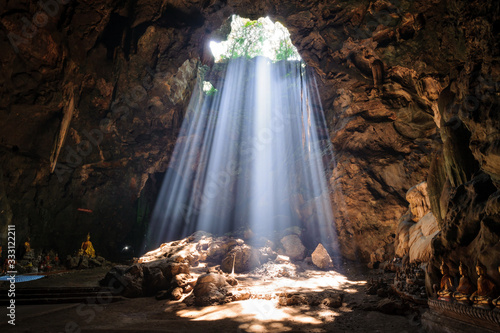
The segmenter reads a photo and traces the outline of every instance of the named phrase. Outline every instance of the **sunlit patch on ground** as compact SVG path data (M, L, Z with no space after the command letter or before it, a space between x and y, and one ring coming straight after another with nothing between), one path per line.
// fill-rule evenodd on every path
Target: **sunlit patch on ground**
M299 265L287 263L285 264L270 264L246 274L235 274L240 284L233 288L234 292L248 291L252 294L251 299L224 304L204 307L186 307L177 311L178 316L195 321L216 321L229 318L242 324L238 327L244 332L283 332L292 330L292 325L319 325L332 322L342 313L352 311L344 306L334 309L324 306L311 306L307 305L291 306L281 306L278 301L279 295L288 294L320 293L329 290L341 293L354 293L359 292L359 288L365 285L366 281L352 281L344 275L334 271L320 271L312 269L305 269ZM291 277L275 277L281 272L287 272ZM168 307L165 311L172 311Z

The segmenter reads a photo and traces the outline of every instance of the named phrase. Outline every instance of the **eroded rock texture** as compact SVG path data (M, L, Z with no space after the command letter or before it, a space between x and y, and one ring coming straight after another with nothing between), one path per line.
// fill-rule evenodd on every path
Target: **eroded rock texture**
M133 2L101 1L66 1L46 10L50 15L35 15L40 9L37 1L0 1L1 52L0 57L0 170L1 226L4 231L8 222L16 222L19 240L31 235L34 248L56 249L63 255L74 250L90 230L97 251L106 256L116 254L124 243L139 248L158 189L172 153L183 117L202 64L212 64L207 44L210 38L223 39L227 29L227 18L234 13L254 19L266 15L285 24L304 61L315 71L336 160L327 175L332 187L331 196L342 255L352 259L379 261L392 257L398 220L407 208L405 193L414 185L428 179L430 205L442 231L435 245L437 258L453 249L469 248L470 254L489 250L498 235L498 209L496 180L500 177L498 124L498 3L494 1L408 1L404 0L350 1L170 1L142 0ZM93 213L78 211L78 207L88 209Z
M440 231L437 221L434 215L430 210L430 206L428 194L427 183L423 182L409 189L406 195L407 200L410 204L410 208L401 218L396 232L395 251L396 256L403 257L408 256L409 263L426 263L431 259L432 249L431 243L434 238Z

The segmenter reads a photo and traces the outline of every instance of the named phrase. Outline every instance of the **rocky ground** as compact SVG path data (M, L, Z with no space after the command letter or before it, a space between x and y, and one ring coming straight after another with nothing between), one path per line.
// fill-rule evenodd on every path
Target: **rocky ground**
M241 288L255 288L254 294L278 294L283 292L287 295L318 295L320 291L343 296L341 304L320 304L316 305L304 304L283 306L281 297L255 298L227 303L204 306L189 305L186 301L186 295L180 300L157 300L152 297L126 298L119 302L109 304L99 299L90 300L89 304L18 306L18 321L14 332L63 332L67 328L74 333L79 328L84 332L287 332L423 332L419 319L423 309L405 302L390 294L390 288L377 288L379 295L370 295L374 285L369 284L370 279L391 281L392 274L377 270L367 270L359 265L352 263L340 268L344 273L333 271L326 272L313 269L301 270L300 266L289 265L292 277L267 275L261 277L250 274L235 274ZM103 268L95 268L35 281L37 287L56 285L95 285L104 273ZM272 272L280 271L284 266L277 265ZM7 328L6 321L0 322L1 329ZM195 269L191 274L197 274Z
M373 327L365 319L372 317L381 325L381 331L391 331L391 325L398 323L395 327L408 327L407 331L418 331L421 308L401 300L391 287L395 274L388 271L389 265L385 265L386 269L368 270L362 265L345 261L335 267L326 249L320 243L312 253L303 246L298 238L289 241L295 234L284 236L278 244L263 239L260 247L247 245L244 240L230 237L215 237L209 234L198 232L182 240L163 244L157 249L146 254L131 266L116 266L100 281L101 285L112 286L126 297L153 296L161 302L166 299L168 311L174 311L182 317L197 321L232 321L240 331L248 332L301 330L330 331L334 328L348 331L352 329L373 331ZM399 316L388 325L383 314Z
M395 274L389 271L390 265L377 269L368 270L365 265L345 261L334 264L325 248L319 245L312 253L297 241L292 247L288 240L292 234L283 237L278 245L267 239L261 247L248 245L244 240L227 236L216 237L201 231L181 240L163 244L157 249L149 252L131 265L117 265L107 272L103 267L52 275L44 279L21 285L30 288L68 287L75 288L97 286L112 288L114 293L124 296L119 302L110 303L105 296L92 297L82 304L67 305L19 306L17 332L52 332L64 330L75 332L74 327L84 332L162 331L173 332L191 331L216 332L277 332L294 331L317 332L418 332L422 329L419 320L423 308L400 299L391 287ZM36 316L45 320L27 320Z

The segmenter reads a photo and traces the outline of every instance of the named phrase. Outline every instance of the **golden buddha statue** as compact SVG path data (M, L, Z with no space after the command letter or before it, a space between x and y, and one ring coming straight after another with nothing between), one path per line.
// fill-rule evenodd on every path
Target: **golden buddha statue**
M29 236L27 240L24 244L25 249L25 253L29 253L31 250L30 242L30 238Z
M437 293L439 297L440 300L444 300L448 301L452 298L453 290L453 282L452 278L449 274L449 268L448 268L443 259L440 269L443 276L441 280L440 287L441 288Z
M472 284L468 275L467 268L461 261L460 263L459 270L461 277L459 282L459 286L457 287L457 291L453 293L454 299L459 302L465 304L470 304L470 297L474 290L474 285Z
M489 277L486 272L486 268L478 259L476 266L476 271L479 277L477 281L477 290L472 294L470 298L476 307L481 307L490 309L492 302L492 297L495 296L496 290L496 286L493 281Z
M90 257L93 258L95 257L95 251L93 247L92 243L90 240L90 233L88 233L86 241L82 243L81 248L79 252L79 255L85 255Z

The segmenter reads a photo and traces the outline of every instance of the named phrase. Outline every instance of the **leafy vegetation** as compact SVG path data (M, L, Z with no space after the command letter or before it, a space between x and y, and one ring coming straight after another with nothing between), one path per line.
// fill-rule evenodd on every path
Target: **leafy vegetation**
M269 58L274 61L289 60L301 60L300 56L290 39L290 35L286 28L278 22L274 23L268 18L262 18L253 21L233 15L231 25L231 32L228 36L228 40L220 43L211 42L211 47L217 62L241 57L252 58L258 56L264 56Z

